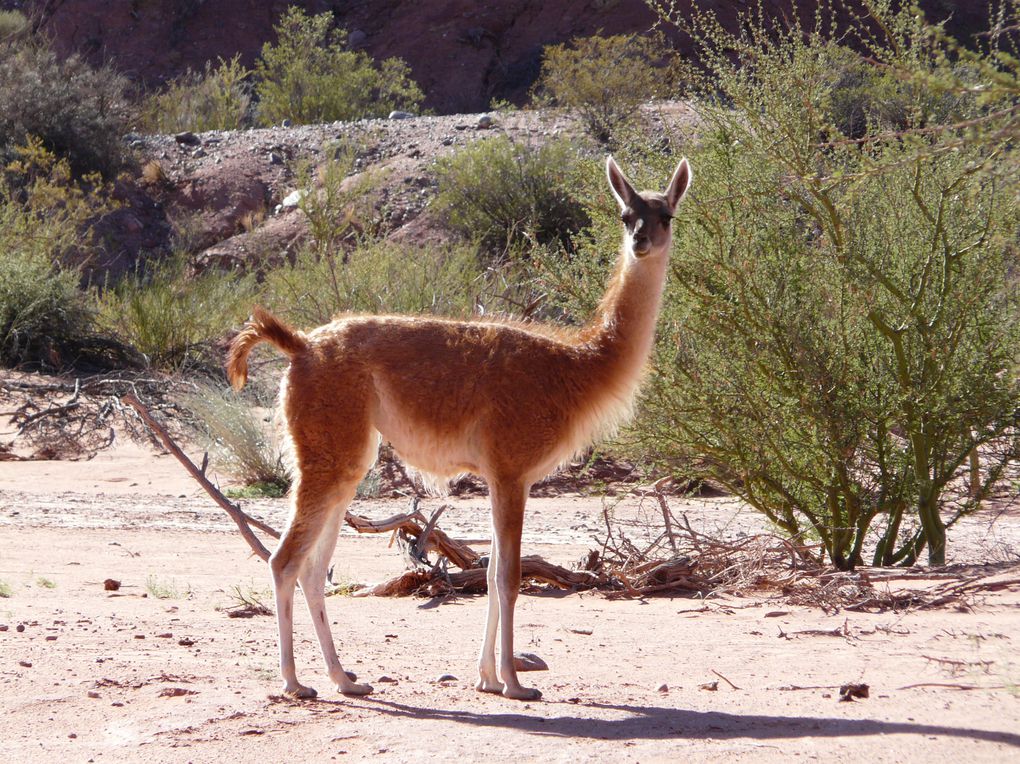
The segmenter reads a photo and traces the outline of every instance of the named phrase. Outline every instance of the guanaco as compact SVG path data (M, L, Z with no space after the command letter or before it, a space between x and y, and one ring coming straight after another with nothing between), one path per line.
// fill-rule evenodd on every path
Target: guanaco
M469 472L484 479L490 490L493 544L487 569L488 607L475 689L521 700L539 699L541 692L521 685L514 666L514 610L519 591L521 538L525 506L531 485L620 423L628 414L652 346L672 242L671 220L691 181L691 171L686 158L679 163L664 193L637 192L610 156L605 171L624 226L622 248L615 271L593 319L579 330L511 320L452 320L420 316L343 315L307 333L294 330L260 307L230 345L227 374L236 389L247 382L247 358L258 342L269 341L291 358L281 384L280 400L295 461L292 509L286 530L270 560L274 586L284 693L294 697L314 697L315 690L298 682L293 651L293 605L296 582L301 585L331 680L344 695L365 695L373 690L345 673L337 654L325 610L324 585L340 524L359 483L376 459L380 437L387 440L402 460L438 482ZM495 648L498 627L500 640L498 672Z

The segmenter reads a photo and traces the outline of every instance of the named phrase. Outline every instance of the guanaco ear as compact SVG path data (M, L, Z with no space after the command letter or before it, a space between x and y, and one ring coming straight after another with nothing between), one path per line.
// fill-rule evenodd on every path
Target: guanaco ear
M607 156L606 171L611 190L621 209L624 210L628 208L632 199L637 193L617 165L612 156Z
M679 203L685 195L690 185L692 175L687 158L683 158L678 165L671 179L665 195L671 211L675 210Z

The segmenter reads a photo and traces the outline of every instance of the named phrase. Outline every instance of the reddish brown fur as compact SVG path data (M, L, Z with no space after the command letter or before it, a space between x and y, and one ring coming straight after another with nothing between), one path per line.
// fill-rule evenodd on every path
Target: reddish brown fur
M281 399L297 468L292 519L272 559L286 692L299 696L313 692L297 683L292 650L292 599L295 580L301 582L331 677L344 693L360 694L371 690L347 678L336 655L320 595L339 523L357 485L373 461L380 434L404 460L437 482L467 471L483 477L491 489L494 546L489 571L489 611L479 668L478 689L531 699L539 694L519 684L512 663L513 612L520 578L520 535L529 486L625 417L651 347L671 241L669 220L690 179L686 161L677 168L666 195L635 192L610 159L606 169L625 222L625 247L616 272L592 322L580 331L517 322L465 321L399 316L343 316L306 334L295 331L260 308L230 346L227 377L239 388L247 378L247 356L263 339L282 349L292 361L281 386ZM502 621L499 677L495 662L496 623Z

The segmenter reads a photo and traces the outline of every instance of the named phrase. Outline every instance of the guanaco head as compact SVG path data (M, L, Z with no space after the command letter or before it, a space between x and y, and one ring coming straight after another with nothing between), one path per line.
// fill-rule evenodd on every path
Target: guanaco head
M677 206L689 187L691 178L691 170L686 158L680 161L664 193L648 192L636 192L610 155L607 159L606 169L610 187L621 209L621 219L625 227L625 250L636 258L642 258L654 254L667 254L671 243L671 222Z

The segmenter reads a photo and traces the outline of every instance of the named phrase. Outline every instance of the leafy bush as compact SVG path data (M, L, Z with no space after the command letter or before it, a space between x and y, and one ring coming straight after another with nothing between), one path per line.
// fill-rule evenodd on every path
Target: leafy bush
M641 105L651 98L672 93L674 75L666 65L671 61L671 51L661 36L618 35L607 37L598 36L575 39L569 44L547 46L544 51L541 71L534 90L538 99L574 111L590 135L603 144L616 140L622 128L639 118Z
M73 254L88 248L91 238L87 223L108 209L110 205L102 184L94 177L79 183L72 179L69 161L58 159L33 139L25 146L16 149L17 160L7 165L0 174L0 364L33 363L51 367L61 367L80 341L92 331L92 315L79 285L79 269L69 264Z
M453 228L468 238L479 240L492 251L499 252L541 244L556 244L571 248L572 236L588 222L587 213L579 201L580 179L591 165L583 161L575 147L566 140L554 140L537 147L515 143L503 135L479 141L440 161L437 166L438 194L434 202Z
M173 133L183 131L237 130L247 125L252 100L249 85L246 80L251 73L240 64L240 55L228 61L220 60L215 68L207 61L203 74L189 71L170 83L163 91L148 98L143 104L141 112L142 125L147 130L160 133Z
M10 10L12 11L0 11L0 41L22 33L28 28L28 21L24 14L18 11Z
M249 486L258 486L263 495L282 495L290 483L290 474L284 463L281 447L274 439L271 418L264 413L272 408L271 402L262 401L261 413L242 397L229 389L204 385L182 402L197 418L197 428L214 458L214 464Z
M314 326L328 322L336 313L349 312L417 314L425 313L448 316L466 316L471 314L477 302L488 287L474 247L468 244L425 245L368 239L348 254L318 254L312 250L301 252L293 266L286 266L269 273L264 284L268 300L301 326Z
M187 257L176 256L130 275L114 286L96 292L97 326L145 355L152 366L173 370L212 362L209 351L213 342L244 317L250 309L255 291L254 278L212 271L189 277Z
M1017 352L1020 330L1015 263L1018 216L1015 179L999 149L981 141L963 143L954 129L887 134L869 120L865 143L847 142L836 120L833 68L852 54L904 70L930 72L942 64L941 53L915 15L879 6L881 27L888 36L860 55L835 46L820 30L794 29L779 35L747 22L740 37L726 32L711 17L697 16L689 28L708 71L697 104L702 120L699 144L688 147L697 180L676 221L676 247L654 364L633 438L664 462L727 486L791 536L817 538L835 567L913 562L926 547L931 565L945 562L946 529L978 507L1002 479L1005 465L1020 456L1015 414L1020 404ZM911 114L921 112L930 94L905 86L897 92ZM592 273L604 272L602 252L585 249L576 261ZM676 158L646 156L645 167L666 178ZM600 214L590 241L603 241L619 222ZM980 453L981 474L973 483L964 473L974 453ZM584 293L562 289L575 309L588 307ZM952 118L981 116L964 100Z
M324 147L324 153L330 158L321 165L299 164L295 172L295 184L304 191L298 206L307 219L311 243L310 248L318 256L332 255L341 249L343 243L375 227L376 212L372 200L378 187L378 176L370 171L352 179L358 148L353 142L343 141Z
M403 60L396 58L385 59L377 67L366 53L347 49L347 32L342 29L332 29L332 16L328 13L308 17L301 8L291 7L281 18L275 29L277 44L266 43L256 67L260 122L269 126L286 119L298 124L305 124L385 116L393 109L416 109L424 97Z
M0 161L10 161L16 147L27 143L31 136L38 138L46 148L58 156L67 158L76 175L98 171L109 177L124 164L125 156L121 140L130 116L129 106L125 96L126 80L107 65L95 70L76 55L60 61L45 41L20 35L14 38L0 39Z

